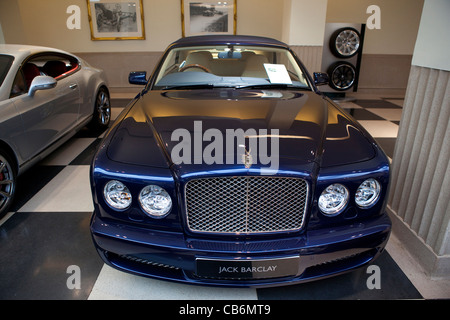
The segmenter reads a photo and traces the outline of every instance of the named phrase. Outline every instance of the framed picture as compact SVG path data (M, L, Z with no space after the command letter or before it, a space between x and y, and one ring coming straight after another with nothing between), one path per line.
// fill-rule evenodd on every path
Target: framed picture
M87 0L89 20L92 40L134 40L145 39L144 18L142 0Z
M236 34L236 4L237 0L215 1L207 0L181 0L182 34L183 37L187 36L207 34Z

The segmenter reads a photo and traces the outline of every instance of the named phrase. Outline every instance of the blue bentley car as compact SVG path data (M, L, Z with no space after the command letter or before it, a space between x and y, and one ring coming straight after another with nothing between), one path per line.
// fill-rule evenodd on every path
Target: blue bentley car
M90 224L93 240L100 256L108 264L120 270L139 275L194 284L229 286L273 286L313 280L336 275L372 263L382 252L389 238L391 223L385 211L389 181L389 161L372 137L350 116L316 88L328 81L326 74L316 73L311 76L286 44L269 38L225 35L182 38L169 46L151 76L147 77L146 72L131 72L129 78L130 83L145 85L144 89L131 101L105 136L92 162L91 183L95 210Z

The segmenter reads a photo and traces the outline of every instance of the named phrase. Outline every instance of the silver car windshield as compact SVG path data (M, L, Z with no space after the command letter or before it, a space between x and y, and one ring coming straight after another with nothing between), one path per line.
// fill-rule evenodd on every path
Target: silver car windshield
M173 89L215 87L228 87L239 88L281 86L291 88L310 89L306 76L290 52L286 49L254 46L236 46L206 46L175 48L170 51L163 62L156 79L153 89Z
M3 82L6 77L11 66L13 61L14 61L14 57L9 55L0 55L0 88L3 83Z

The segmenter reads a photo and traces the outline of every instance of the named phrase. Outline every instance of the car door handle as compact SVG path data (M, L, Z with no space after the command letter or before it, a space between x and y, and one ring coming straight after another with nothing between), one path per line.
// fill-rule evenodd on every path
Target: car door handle
M76 84L72 84L68 86L70 87L68 88L73 89L75 89L79 86Z

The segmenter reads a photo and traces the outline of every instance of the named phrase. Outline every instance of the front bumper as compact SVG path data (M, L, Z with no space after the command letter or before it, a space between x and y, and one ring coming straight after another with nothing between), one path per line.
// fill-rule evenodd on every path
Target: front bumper
M338 227L305 232L301 236L283 238L248 240L237 241L226 237L222 240L200 239L188 237L182 233L176 233L145 229L139 227L102 219L94 213L91 223L91 229L93 240L100 255L106 263L120 270L143 276L194 284L242 287L258 287L284 285L314 280L340 274L371 263L383 250L388 240L391 229L391 222L386 214L360 222Z

